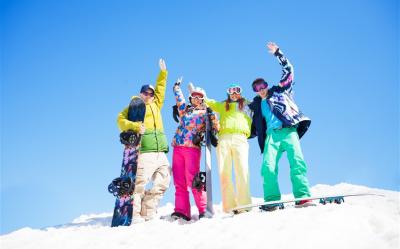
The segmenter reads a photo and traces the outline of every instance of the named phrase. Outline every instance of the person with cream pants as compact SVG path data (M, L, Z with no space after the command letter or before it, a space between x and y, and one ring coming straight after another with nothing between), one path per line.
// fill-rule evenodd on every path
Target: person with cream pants
M241 87L233 83L227 90L228 96L226 100L221 103L211 99L206 99L206 104L219 114L220 118L220 129L218 134L219 138L216 150L219 172L221 188L223 209L224 212L230 212L235 206L250 204L251 200L249 178L249 173L248 156L249 146L247 140L250 134L251 120L251 113L246 101L241 95ZM234 186L232 176L232 167L235 177L236 193Z

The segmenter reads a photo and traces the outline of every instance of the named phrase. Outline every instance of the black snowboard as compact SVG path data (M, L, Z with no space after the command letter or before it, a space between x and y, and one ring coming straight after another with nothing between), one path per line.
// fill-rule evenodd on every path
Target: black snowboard
M125 131L120 134L120 140L125 146L123 154L123 159L120 177L116 179L110 184L109 189L110 193L110 187L114 190L113 194L117 196L111 225L112 227L121 226L128 226L132 223L133 203L133 198L130 196L133 194L137 168L137 161L140 148L141 135L133 132L134 131ZM141 98L135 97L130 101L128 112L128 120L135 122L144 120L146 108L145 104ZM126 183L126 186L120 185L115 186L115 184L121 183L121 178L123 183ZM129 178L129 182L125 180Z

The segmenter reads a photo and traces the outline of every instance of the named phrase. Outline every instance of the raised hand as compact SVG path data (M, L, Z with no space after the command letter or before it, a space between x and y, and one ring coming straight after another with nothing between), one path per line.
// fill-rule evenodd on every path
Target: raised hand
M161 58L159 60L159 64L160 70L165 71L167 70L165 61Z
M279 49L278 45L273 42L268 42L267 46L269 51L268 52L272 54L274 54L277 50L278 49Z
M174 85L174 89L176 90L176 88L180 87L180 83L181 84L183 80L183 76L182 76L178 78Z

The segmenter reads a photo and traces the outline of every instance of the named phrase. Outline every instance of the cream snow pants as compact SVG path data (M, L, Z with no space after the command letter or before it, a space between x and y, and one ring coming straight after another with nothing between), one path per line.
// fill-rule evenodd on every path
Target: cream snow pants
M249 148L246 136L237 134L224 134L219 137L218 145L216 149L220 179L222 199L223 209L224 212L230 212L232 208L241 205L250 204L251 200L249 180L248 158ZM232 163L234 170L235 176L236 194L234 188L232 176Z
M145 153L140 153L138 159L135 187L133 198L133 219L137 218L141 216L147 220L152 218L156 212L158 204L164 193L168 188L170 183L171 174L168 160L165 152L149 152ZM146 191L146 185L152 180L152 187Z

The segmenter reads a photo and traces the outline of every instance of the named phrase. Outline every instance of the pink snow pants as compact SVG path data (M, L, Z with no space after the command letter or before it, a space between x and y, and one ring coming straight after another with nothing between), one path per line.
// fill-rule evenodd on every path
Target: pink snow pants
M191 147L175 146L173 150L173 156L172 169L175 188L176 189L175 196L175 211L185 215L190 218L191 216L191 209L189 195L189 190L191 188L194 199L196 205L200 214L205 213L207 201L206 193L203 188L202 190L192 189L192 182L195 175L199 172L200 165L201 149Z

